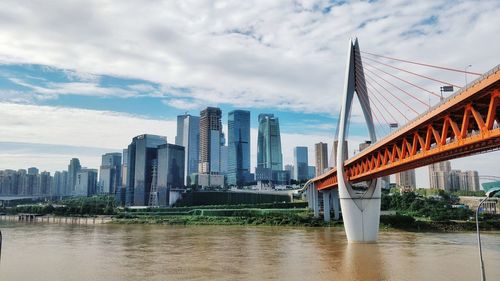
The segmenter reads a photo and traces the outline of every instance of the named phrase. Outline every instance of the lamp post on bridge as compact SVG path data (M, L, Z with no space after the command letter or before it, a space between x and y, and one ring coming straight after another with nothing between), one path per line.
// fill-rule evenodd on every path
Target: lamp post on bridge
M484 264L482 254L481 240L480 236L479 221L479 212L483 203L489 198L493 197L497 192L500 192L500 187L490 189L487 193L486 191L486 197L480 201L476 211L476 222L477 234L478 246L480 262L481 277L481 281L486 281L485 274Z
M464 72L465 78L465 84L464 88L467 87L467 70L469 67L473 67L472 66L471 64L467 64L469 65L465 66L465 74Z

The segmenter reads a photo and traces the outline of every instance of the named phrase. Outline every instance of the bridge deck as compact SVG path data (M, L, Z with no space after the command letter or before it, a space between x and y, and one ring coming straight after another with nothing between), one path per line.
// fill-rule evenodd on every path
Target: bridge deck
M441 161L465 156L500 148L500 131L498 127L500 114L500 65L492 69L457 92L422 114L400 129L385 137L346 161L344 168L351 182L358 182L395 173ZM337 187L337 170L334 168L327 173L312 179L318 189L333 188Z

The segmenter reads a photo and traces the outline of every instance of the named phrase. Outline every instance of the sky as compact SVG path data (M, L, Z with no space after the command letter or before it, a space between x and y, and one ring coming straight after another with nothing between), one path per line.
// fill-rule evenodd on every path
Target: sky
M255 167L257 115L261 113L273 113L280 119L284 164L293 163L293 146L308 146L310 166L314 163L314 143L322 141L331 144L335 133L342 93L349 38L358 37L362 51L484 73L499 63L500 1L487 1L209 1L12 1L0 1L0 142L0 169L17 169L35 166L42 170L53 171L66 169L70 158L78 156L84 166L98 168L102 153L120 151L137 135L147 133L167 136L168 142L174 142L176 131L175 116L187 112L196 116L205 106L218 106L223 110L223 129L227 131L227 113L234 109L250 109L252 130L251 165ZM399 63L363 54L368 82L374 85L378 79L372 73L380 67L427 90L423 91L385 74L381 76L418 96L419 102L392 87L391 91L410 106L406 109L402 104L391 107L389 102L381 101L375 114L379 139L388 132L387 123L396 122L401 125L440 100L434 95L442 84L383 66L376 60L461 86L477 77ZM500 156L499 151L451 161L454 169L477 169L480 174L499 176L500 171L496 165ZM366 127L358 106L354 104L349 132L350 154L367 136ZM428 187L427 168L417 169L417 186ZM382 88L375 86L370 96L387 95Z

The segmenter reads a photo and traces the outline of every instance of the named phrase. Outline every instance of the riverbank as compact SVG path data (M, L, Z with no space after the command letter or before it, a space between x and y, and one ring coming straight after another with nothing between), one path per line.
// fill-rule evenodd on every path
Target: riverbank
M343 227L343 221L332 221L326 224L322 218L314 218L312 213L304 209L193 209L179 211L123 212L113 216L66 216L22 214L14 215L0 215L0 221L69 224L102 224L106 223L117 224L169 225L229 225L252 226L280 226L303 227ZM392 214L380 216L380 230L384 231L391 230L399 230L411 232L453 232L476 231L475 221L463 221L455 220L435 221L412 217L407 215ZM479 223L482 230L500 231L500 220L496 218L490 218Z
M110 216L81 217L59 216L47 215L19 214L17 215L0 215L0 221L15 222L25 222L42 223L65 224L103 224L108 223L112 221L112 217Z
M333 221L326 223L320 218L314 218L312 214L307 212L291 214L274 214L251 216L212 216L190 215L140 215L140 216L128 214L124 216L114 218L110 223L123 224L149 224L172 225L251 225L278 226L313 227L343 227L342 221ZM471 221L437 221L417 220L413 217L400 215L382 215L380 219L380 230L400 230L414 232L452 232L475 231L476 227L475 222ZM500 231L500 220L488 220L479 222L482 230Z
M181 215L175 214L171 215L155 214L139 215L127 213L114 217L111 223L124 224L152 224L175 225L256 225L279 226L294 226L315 227L341 225L340 222L333 221L330 223L324 223L322 219L314 217L307 212L302 211L278 210L274 210L271 212L267 210L240 210L232 213L240 215L230 215L232 210L211 210L209 213L206 209L204 212L193 211L197 215ZM201 215L206 213L209 215ZM220 215L212 215L215 213ZM247 214L243 216L240 214Z

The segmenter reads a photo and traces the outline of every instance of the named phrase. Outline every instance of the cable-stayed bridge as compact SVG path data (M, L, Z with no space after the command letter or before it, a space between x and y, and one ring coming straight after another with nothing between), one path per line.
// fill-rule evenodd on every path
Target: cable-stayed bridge
M378 231L381 189L378 178L442 161L491 151L500 148L500 65L483 74L467 71L467 67L463 69L458 69L385 56L361 51L357 40L350 40L343 96L336 138L336 167L308 182L307 187L309 205L316 211L319 207L318 192L323 194L323 208L329 211L339 198L348 241L368 242L376 240ZM356 97L359 102L368 130L371 145L347 160L347 138L353 101ZM399 64L410 65L420 68L431 68L440 72L455 73L466 79L464 87L435 75L432 76L399 66ZM407 123L391 133L388 125L402 122ZM433 92L428 86L440 84L440 93ZM365 187L360 189L352 186L361 183ZM467 75L476 78L468 84ZM438 100L435 105L431 105L431 97ZM443 93L454 92L447 97L443 97ZM416 82L410 78L416 78ZM447 74L442 76L451 77Z

